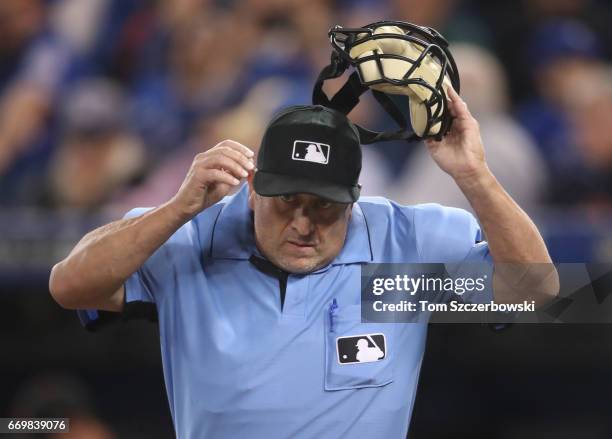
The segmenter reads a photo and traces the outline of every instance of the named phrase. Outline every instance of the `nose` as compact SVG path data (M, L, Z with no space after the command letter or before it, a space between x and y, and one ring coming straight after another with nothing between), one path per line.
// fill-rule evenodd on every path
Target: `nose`
M301 236L307 236L311 235L314 231L315 227L314 223L310 217L309 213L303 207L299 207L301 208L295 209L293 218L292 223L292 228Z

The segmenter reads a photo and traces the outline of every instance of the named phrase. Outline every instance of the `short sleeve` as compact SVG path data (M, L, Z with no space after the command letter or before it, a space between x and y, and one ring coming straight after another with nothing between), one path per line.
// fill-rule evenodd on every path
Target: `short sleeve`
M493 290L492 286L493 272L493 263L489 250L488 243L484 241L479 224L472 214L462 209L447 207L436 204L425 204L415 206L414 217L417 247L421 262L436 263L445 263L448 274L454 279L457 286L457 280L471 282L478 282L484 284L484 289L468 291L456 290L454 297L470 303L483 303L493 300Z
M141 267L128 278L124 284L125 290L125 297L124 301L126 310L132 308L134 304L143 303L155 304L154 287L153 289L154 282L153 273L155 272L154 261L151 257ZM137 217L149 211L152 208L135 208L126 213L123 218L126 219Z
M458 262L463 261L473 252L472 258L476 258L480 255L486 256L485 247L474 248L482 239L481 228L473 215L462 209L447 207L432 203L414 206L414 217L417 251L422 262L435 263Z

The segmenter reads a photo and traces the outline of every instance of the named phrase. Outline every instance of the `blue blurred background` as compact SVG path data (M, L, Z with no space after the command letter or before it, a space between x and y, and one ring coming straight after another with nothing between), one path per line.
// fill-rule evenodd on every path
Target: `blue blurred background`
M0 416L34 416L52 413L72 417L74 438L172 438L172 427L163 386L155 324L129 321L92 335L81 329L73 313L59 309L48 296L48 272L88 230L120 217L132 207L158 205L176 193L194 155L229 137L257 150L267 120L284 105L309 103L313 80L330 59L327 31L332 25L357 26L383 19L403 20L434 27L448 37L461 74L462 95L479 121L490 167L508 191L536 220L557 262L611 261L612 254L612 4L607 0L305 0L17 0L0 2L0 384ZM522 326L497 335L482 326L432 326L411 433L414 438L526 438L611 438L612 330L605 326ZM363 194L387 196L402 203L435 202L470 209L450 178L436 168L421 143L391 142L364 147ZM377 104L367 99L349 116L361 125L382 129L391 125ZM329 92L342 85L334 81Z

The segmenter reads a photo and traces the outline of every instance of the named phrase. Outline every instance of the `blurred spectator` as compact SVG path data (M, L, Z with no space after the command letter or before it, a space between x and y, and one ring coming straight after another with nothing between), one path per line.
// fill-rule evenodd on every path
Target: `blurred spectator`
M546 168L535 145L528 134L507 113L508 106L507 85L503 70L497 59L484 49L468 44L453 44L452 48L461 76L461 94L474 116L479 122L488 164L491 169L503 186L522 207L529 209L540 200L546 181ZM469 204L450 176L438 169L424 145L415 152L415 156L395 186L393 199L405 204L437 202L445 205L470 209Z
M554 104L563 105L564 91L568 81L572 81L571 76L591 67L600 57L600 45L595 34L587 27L579 22L567 20L554 20L541 25L532 38L530 46L526 54L529 58L527 63L534 69L534 79L542 98Z
M163 61L163 68L142 72L134 86L134 115L137 128L153 157L160 157L180 147L190 137L192 127L203 117L215 114L238 102L243 92L244 75L243 63L251 41L249 37L249 26L237 22L235 17L228 13L209 9L193 11L190 16L177 18L181 26L163 15L159 15L158 39L151 40L152 47L144 48L145 53ZM160 14L167 9L166 2L160 2Z
M78 0L60 0L55 3L54 7L50 11L48 20L50 28L69 45L76 52L82 54L87 54L93 49L96 42L96 38L100 32L100 28L104 25L106 16L114 0L90 0L86 1Z
M87 209L98 208L118 189L140 177L145 164L144 149L138 138L131 134L126 122L126 102L121 90L115 84L103 79L88 79L78 83L67 97L63 109L61 123L61 135L58 147L51 161L47 199L48 204L55 207L69 207Z
M491 35L487 25L477 11L470 10L468 2L457 0L392 0L393 14L393 19L408 21L420 25L432 27L440 32L449 40L470 42L489 47Z
M261 47L262 51L255 49L253 61L265 62L268 57L281 62L275 66L285 70L290 67L289 63L294 63L294 73L301 76L317 73L328 62L329 52L326 42L321 41L321 35L326 35L327 31L335 24L332 19L331 2L327 0L314 0L307 2L293 0L289 1L265 1L251 0L243 3L238 11L244 17L249 16L253 18L264 38ZM282 54L284 59L279 59L277 54ZM272 51L279 51L276 55ZM275 76L280 72L274 72Z
M168 69L153 69L136 81L134 113L138 128L155 163L161 164L143 186L116 201L113 208L129 203L156 205L168 199L180 184L194 155L226 138L237 140L256 150L261 140L261 134L274 112L283 106L310 103L314 79L322 66L328 63L331 50L324 36L332 25L329 1L321 0L307 3L296 1L252 1L236 3L232 9L221 9L211 6L192 8L189 14L182 14L170 24L161 12L158 21L165 23L168 48L158 43L156 57L166 57L170 63ZM165 11L162 3L159 11ZM202 2L191 2L192 6Z
M533 74L533 79L537 93L519 106L517 114L520 121L534 137L546 158L553 168L559 166L556 162L565 160L570 136L567 113L568 104L567 99L570 84L576 84L574 77L581 76L598 67L599 61L599 44L595 35L581 23L565 20L555 20L542 25L531 38L526 62Z
M333 18L329 0L317 0L308 2L296 1L270 1L248 0L237 5L236 14L242 22L251 22L257 39L256 44L252 44L244 67L247 73L247 78L244 85L248 88L263 79L270 77L279 77L295 82L296 90L301 87L304 101L301 103L308 103L311 98L311 91L315 79L321 69L329 63L331 50L327 38L321 39L335 23Z
M69 77L75 62L69 47L48 27L46 21L50 3L42 0L0 1L0 188L0 201L6 203L9 199L18 195L18 186L24 173L39 171L47 157L50 149L50 125L53 105L61 86L65 84Z
M576 20L583 23L597 34L599 40L603 42L601 49L603 54L608 57L612 55L612 30L609 25L612 19L612 9L608 0L523 0L523 5L526 12L527 16L532 18L538 25L552 19L563 19Z
M584 70L568 78L566 92L568 116L571 129L568 141L569 148L563 153L563 160L557 160L553 169L555 184L550 198L553 202L565 205L579 205L591 213L609 215L612 204L612 71L610 67L602 67L595 70Z
M154 170L144 183L132 190L128 190L116 197L108 208L109 215L117 218L135 206L158 206L174 196L185 176L194 158L198 153L203 152L225 139L232 139L247 146L257 153L264 130L275 112L281 107L304 103L294 96L294 83L283 78L269 78L256 84L240 104L214 117L207 118L194 128L195 133L185 147L169 155L166 160L159 162Z
M612 20L612 9L608 0L525 0L518 2L514 0L498 0L494 2L486 0L471 0L479 13L495 32L491 34L495 51L507 70L510 84L510 90L513 101L517 102L529 99L534 92L532 61L524 57L533 45L533 36L545 28L548 23L555 21L561 22L567 20L582 23L596 33L606 57L612 56L612 28L608 25ZM554 37L560 32L549 28L548 32Z

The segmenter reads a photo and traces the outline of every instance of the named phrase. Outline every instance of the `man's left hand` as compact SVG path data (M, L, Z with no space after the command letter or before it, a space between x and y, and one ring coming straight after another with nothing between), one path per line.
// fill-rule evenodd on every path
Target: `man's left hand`
M447 103L451 114L454 118L450 130L441 141L430 139L425 141L431 155L438 166L457 181L476 178L482 173L488 171L485 159L484 149L480 134L479 124L471 114L466 104L453 88L449 87L447 91L448 98Z

